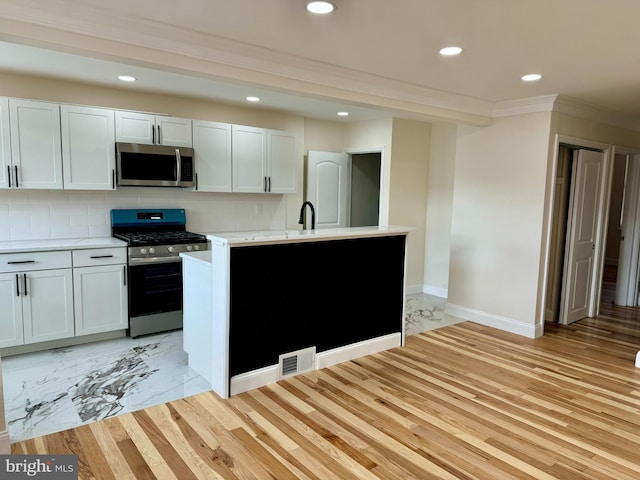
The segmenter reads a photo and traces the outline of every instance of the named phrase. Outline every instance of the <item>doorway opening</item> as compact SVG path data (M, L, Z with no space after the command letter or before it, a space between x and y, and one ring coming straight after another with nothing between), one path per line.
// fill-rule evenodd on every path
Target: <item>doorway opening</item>
M305 200L310 201L315 206L316 216L316 229L370 226L381 225L381 215L382 151L347 153L308 151L305 173Z
M366 226L379 226L380 200L381 162L381 153L351 154L351 169L350 216L349 226L353 227Z
M550 231L549 260L547 267L547 285L545 296L544 321L566 324L597 314L602 286L604 259L604 246L606 242L606 227L604 223L609 216L605 206L608 198L609 174L608 148L603 149L559 142L556 160Z

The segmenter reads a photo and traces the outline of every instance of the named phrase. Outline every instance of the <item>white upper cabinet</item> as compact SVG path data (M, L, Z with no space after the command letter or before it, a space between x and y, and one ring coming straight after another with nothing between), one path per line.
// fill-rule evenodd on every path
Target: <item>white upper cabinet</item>
M272 193L297 193L297 174L296 151L296 138L294 134L287 132L272 130L267 130L267 135L269 190Z
M196 190L208 192L232 192L231 133L231 124L194 120L193 125L193 146L195 152Z
M10 188L10 182L12 165L11 158L10 136L9 121L9 102L7 98L0 98L0 188Z
M61 105L61 112L62 150L64 181L64 189L91 190L115 190L115 115L113 110L65 105Z
M115 111L116 137L116 142L193 147L192 134L192 121L188 119L134 112L122 111Z
M47 189L59 189L63 188L60 119L60 108L58 104L25 100L19 100L9 99L9 110L11 147L12 176L10 181L13 188Z
M233 192L256 193L263 193L268 191L267 178L267 154L266 131L261 128L233 125L232 130L233 187Z
M296 136L287 132L242 126L232 125L233 192L260 193L297 193Z

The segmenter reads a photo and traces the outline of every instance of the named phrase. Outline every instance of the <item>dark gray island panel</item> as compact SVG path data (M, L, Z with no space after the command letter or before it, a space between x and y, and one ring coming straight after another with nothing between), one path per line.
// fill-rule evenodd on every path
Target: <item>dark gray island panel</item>
M237 247L230 250L230 312L229 375L234 376L278 363L278 355L309 347L315 346L318 353L370 339L402 331L404 289L405 235L312 242Z
M308 230L292 230L244 232L225 232L206 235L211 243L211 251L183 253L184 345L190 367L211 382L212 390L224 398L275 382L284 377L314 369L318 369L404 345L404 308L407 235L413 229L406 227L390 226Z

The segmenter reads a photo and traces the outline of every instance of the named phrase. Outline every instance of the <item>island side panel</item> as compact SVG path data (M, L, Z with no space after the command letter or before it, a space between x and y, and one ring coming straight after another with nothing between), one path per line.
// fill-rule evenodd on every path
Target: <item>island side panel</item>
M219 244L211 242L212 256L212 323L211 340L212 348L211 352L212 372L212 389L223 398L228 398L230 394L229 359L230 281L230 247L226 244Z
M231 249L230 302L229 377L277 364L279 355L300 349L315 346L318 353L351 344L403 331L405 246L406 234L352 239L235 247Z
M206 263L195 260L185 254L182 258L183 266L183 349L188 355L188 365L209 382L212 380L212 365L211 356L213 335L212 334L212 273L211 262Z

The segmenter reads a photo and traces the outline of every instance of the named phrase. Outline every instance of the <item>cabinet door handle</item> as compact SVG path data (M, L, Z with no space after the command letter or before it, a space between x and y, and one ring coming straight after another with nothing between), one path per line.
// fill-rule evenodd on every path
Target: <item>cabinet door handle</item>
M158 145L160 145L162 144L161 139L161 129L159 124L157 127L157 141Z
M23 273L24 292L24 296L26 296L28 295L27 286L27 277L26 273Z
M195 173L195 189L197 192L198 188L198 175L199 174Z
M268 180L268 190L266 191L271 192L271 178L269 175Z
M115 175L115 169L112 169L112 189L115 190L115 180L116 182Z
M267 178L265 175L264 180L263 191L266 192L267 190Z
M19 188L18 171L18 165L14 166L15 174L15 184L16 188Z
M8 264L28 264L35 263L35 260L25 260L23 261L10 261L6 263Z
M123 267L124 276L123 274L124 287L125 286L127 285L127 268L125 264Z
M20 296L19 285L19 274L16 274L16 296L18 297Z
M8 164L7 169L8 185L10 189L12 187L11 174L11 168Z
M156 144L155 137L155 126L152 125L152 144Z
M90 256L91 259L100 259L109 258L113 258L113 255L97 255L95 256Z

